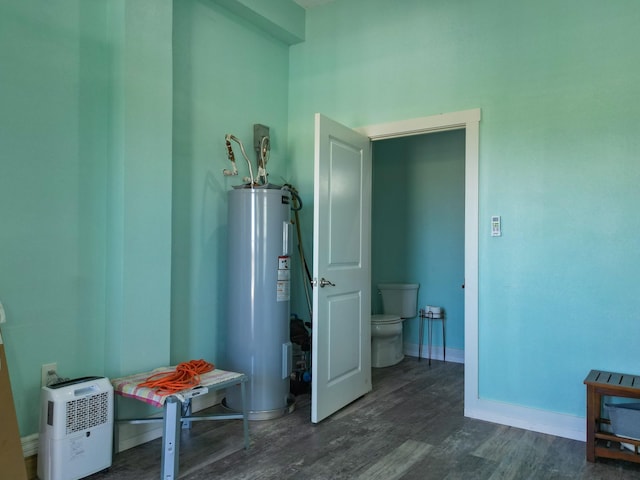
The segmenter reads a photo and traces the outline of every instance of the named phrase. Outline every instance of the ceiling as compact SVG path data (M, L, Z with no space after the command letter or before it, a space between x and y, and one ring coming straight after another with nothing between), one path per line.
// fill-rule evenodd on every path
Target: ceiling
M329 3L334 1L336 0L294 0L295 2L301 6L306 9L312 8L317 6Z

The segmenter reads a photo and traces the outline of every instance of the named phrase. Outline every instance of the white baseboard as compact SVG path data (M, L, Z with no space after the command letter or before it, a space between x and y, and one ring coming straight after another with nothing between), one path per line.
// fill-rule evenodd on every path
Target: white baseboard
M39 440L39 434L35 433L21 438L21 442L23 453L24 458L26 458L37 454L38 450Z
M465 400L465 416L472 418L542 433L585 442L586 438L586 423L585 418L571 415L541 410L488 400L478 399L471 401Z
M151 424L121 424L116 427L118 430L118 444L116 448L116 454L142 444L156 439L162 437L163 428L161 423L153 423Z
M446 361L457 363L464 363L464 350L451 348L446 348ZM419 357L419 344L404 343L404 353L410 356ZM432 346L431 358L434 360L445 360L444 351L443 346ZM425 359L428 358L428 346L423 345L421 358Z
M117 451L120 452L161 437L163 431L161 423L154 424L121 424L118 428L118 442ZM196 397L192 400L192 411L197 412L221 403L224 396L224 391L215 391L210 394ZM25 458L38 454L39 438L39 434L35 433L21 438L23 454Z
M482 399L471 401L465 398L465 416L472 418L557 436L580 441L586 441L586 427L585 418L510 404ZM464 350L446 348L446 361L458 363L464 363ZM419 349L418 344L412 344L404 343L404 354L418 357ZM443 348L435 345L432 349L432 359L443 360ZM423 344L422 358L428 358L428 347Z

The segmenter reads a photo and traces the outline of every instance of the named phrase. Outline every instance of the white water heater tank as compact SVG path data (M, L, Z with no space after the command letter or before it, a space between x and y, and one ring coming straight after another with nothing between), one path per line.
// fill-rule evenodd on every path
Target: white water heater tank
M289 398L292 351L289 331L290 297L290 267L289 246L290 214L290 193L276 186L269 185L253 188L240 188L229 191L228 288L227 362L230 370L245 373L249 379L246 389L246 402L249 420L267 420L283 415L289 411ZM242 411L241 392L236 386L227 390L226 404L233 410Z

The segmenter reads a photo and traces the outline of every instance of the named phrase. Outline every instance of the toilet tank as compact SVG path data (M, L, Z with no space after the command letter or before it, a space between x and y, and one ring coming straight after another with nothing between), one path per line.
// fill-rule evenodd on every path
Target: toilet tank
M414 318L417 314L417 295L420 284L388 283L380 283L378 288L382 296L383 312L386 314L394 314L398 315L402 318Z

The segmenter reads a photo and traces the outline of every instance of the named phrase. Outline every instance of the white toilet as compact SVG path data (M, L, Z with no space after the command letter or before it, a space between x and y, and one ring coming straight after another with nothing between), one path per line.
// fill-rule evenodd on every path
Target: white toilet
M384 314L371 316L371 345L372 367L379 368L397 364L404 358L403 345L403 320L417 316L417 295L419 284L386 283L377 285L382 297L383 310Z

